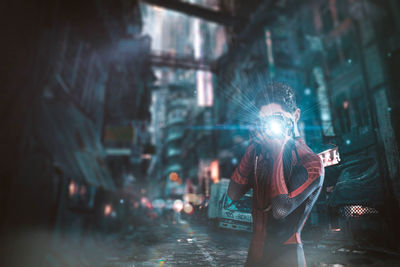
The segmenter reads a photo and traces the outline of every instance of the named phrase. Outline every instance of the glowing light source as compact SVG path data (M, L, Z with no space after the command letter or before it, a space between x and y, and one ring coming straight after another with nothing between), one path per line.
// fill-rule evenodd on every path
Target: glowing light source
M306 95L310 95L311 93L311 89L310 88L306 88L304 91L305 96Z
M360 216L364 214L365 212L365 208L363 206L359 205L355 205L350 207L350 211L353 216Z
M283 120L285 119L277 118L270 118L266 120L264 125L263 127L267 135L271 137L281 137L285 131L283 130L287 128L286 126L286 122Z
M200 205L204 200L204 196L201 194L188 193L183 196L184 201L187 202L191 203L195 205Z
M238 162L237 158L232 158L231 162L232 162L233 165L236 165Z
M271 123L270 121L270 124L268 128L272 131L273 134L278 135L282 133L282 129L281 125L277 122L276 121L272 121Z
M189 203L185 203L183 206L183 210L186 214L191 215L194 213L194 209L192 205Z
M77 193L78 192L78 188L77 184L73 181L71 181L69 185L69 196L71 197Z
M214 183L218 183L219 181L219 164L218 160L213 160L215 161L212 161L210 165L211 173L211 177Z
M160 267L164 266L165 262L165 260L161 259L159 261L159 267Z
M346 109L349 107L349 102L348 101L344 101L343 104L343 108Z
M323 163L324 167L326 167L338 164L341 161L340 156L338 149L338 147L334 147L336 148L329 149L324 151L320 153L318 153L318 155L321 159ZM332 189L333 191L333 188Z
M142 154L141 157L143 159L151 159L152 155L150 154Z
M151 7L155 10L153 11L162 12L165 10L161 7L157 6L153 6Z
M198 106L203 107L209 107L213 106L213 90L212 73L208 71L197 71L196 73L197 101Z
M141 199L141 204L144 206L146 206L148 202L147 198L143 197Z
M370 207L359 205L349 205L342 208L341 213L344 214L345 217L359 217L365 215L376 215L379 213L378 210L372 207Z
M177 184L182 185L183 181L178 175L176 172L171 172L169 176L170 181L175 182Z
M181 212L183 208L183 204L182 200L178 199L174 201L173 205L173 209L177 212Z
M111 204L106 204L104 208L104 214L105 216L109 216L112 212L112 208Z
M171 172L169 175L169 179L172 181L178 181L179 177L177 173L175 172Z

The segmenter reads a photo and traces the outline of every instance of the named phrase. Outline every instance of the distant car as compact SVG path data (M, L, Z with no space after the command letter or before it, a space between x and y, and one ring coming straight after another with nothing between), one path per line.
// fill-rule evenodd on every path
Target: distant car
M217 184L213 184L211 188L211 192L209 205L208 212L208 217L211 219L216 219L218 227L223 228L246 231L252 231L252 217L251 213L252 205L252 190L246 193L242 198L229 208L225 208L227 200L227 191L229 183L229 179L223 179Z

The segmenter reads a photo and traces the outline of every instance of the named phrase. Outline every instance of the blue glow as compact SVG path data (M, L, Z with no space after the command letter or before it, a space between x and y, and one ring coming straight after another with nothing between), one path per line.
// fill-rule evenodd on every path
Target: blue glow
M237 158L232 158L232 161L231 161L233 165L236 165L238 162Z
M185 128L192 130L250 130L254 128L254 126L252 125L241 125L229 124L225 124L223 125L198 125L188 126ZM306 131L323 130L322 126L318 125L309 125L304 127L304 130Z
M194 130L249 130L253 128L255 126L249 125L196 125L192 126L188 126L187 128Z

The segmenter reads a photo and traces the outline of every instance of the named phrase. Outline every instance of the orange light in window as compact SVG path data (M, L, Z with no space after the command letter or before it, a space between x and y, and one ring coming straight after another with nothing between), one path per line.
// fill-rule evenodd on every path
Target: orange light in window
M211 173L211 177L214 183L218 183L219 181L219 164L218 160L213 160L215 161L212 161L210 165Z
M69 188L69 196L71 197L77 193L78 192L78 188L77 184L73 181L70 181Z
M194 213L194 209L192 205L189 203L185 203L183 207L183 210L186 214L191 215Z
M179 179L179 177L177 173L175 172L171 172L169 176L169 179L172 181L178 181Z
M143 197L141 199L141 204L145 206L145 204L146 206L148 202L147 198Z
M109 216L112 212L112 208L111 204L106 204L104 208L104 214L105 216Z

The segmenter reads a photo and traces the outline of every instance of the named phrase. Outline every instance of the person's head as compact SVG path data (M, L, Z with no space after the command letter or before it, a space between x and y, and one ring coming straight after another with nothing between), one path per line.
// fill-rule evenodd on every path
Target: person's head
M288 85L283 83L277 82L270 82L264 86L260 92L256 96L255 101L255 105L258 111L258 116L260 120L268 118L272 116L279 115L291 120L293 122L294 130L297 131L297 123L300 117L300 109L297 107L294 90Z

